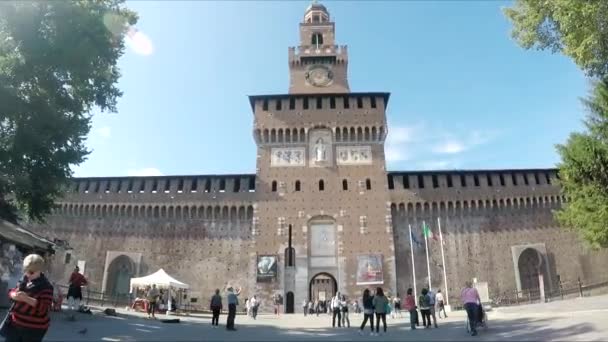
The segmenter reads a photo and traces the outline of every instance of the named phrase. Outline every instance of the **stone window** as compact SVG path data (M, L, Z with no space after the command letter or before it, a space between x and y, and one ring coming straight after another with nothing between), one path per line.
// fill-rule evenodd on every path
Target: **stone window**
M348 189L348 181L345 179L343 179L342 183L342 187L344 191L347 191Z
M490 187L494 186L493 185L491 174L487 173L489 174L486 174L487 181L487 185Z
M309 108L309 99L308 97L304 97L303 100L303 108L304 110L308 110Z
M361 97L357 97L357 108L361 109L362 107L363 109L363 102Z
M539 176L538 178L538 173L534 173L535 183L537 185L541 184L540 183Z
M264 99L263 102L262 108L263 106L263 111L268 111L268 99Z
M275 109L278 111L282 110L282 101L281 99L277 99L275 105Z
M277 183L276 181L272 181L271 186L271 190L272 192L276 192L277 190Z
M438 176L436 175L432 175L432 178L433 188L437 188L439 187Z
M156 193L158 190L158 180L156 179L154 179L152 189L152 193Z
M184 180L180 178L178 181L178 186L177 191L178 193L182 193L183 192L184 184Z
M505 181L504 176L503 174L499 174L500 184L501 186L505 186Z
M222 178L221 180L220 178L219 191L220 192L225 192L226 188L226 180Z
M319 180L318 187L319 185L319 191L324 191L324 182L323 180Z
M512 184L515 186L519 185L518 184L517 180L517 176L514 172L512 175L511 173L512 180Z
M388 175L388 188L392 190L393 188L394 190L394 180L392 175Z
M466 176L463 174L460 175L461 186L463 187L467 187Z
M289 108L290 110L294 110L295 108L295 98L290 98L289 101Z
M480 186L479 179L478 175L474 175L474 186L478 187Z
M233 192L239 192L240 190L240 178L236 178L234 181L234 187Z
M551 184L551 180L550 175L549 173L545 173L546 181L546 183L550 185Z
M323 45L323 37L321 33L313 33L311 39L311 44L318 47L318 46ZM315 15L313 21L316 22L319 22L319 17Z
M335 109L336 107L335 97L331 96L333 97L330 97L330 107L331 109Z
M193 179L191 185L190 192L195 193L197 192L198 184L198 179Z
M418 187L419 189L423 189L424 187L424 182L423 177L422 175L418 175Z
M409 189L410 187L409 181L409 177L408 175L404 175L403 178L403 186L405 189Z
M367 190L371 190L371 181L368 177L366 180L366 188Z
M343 97L343 105L344 109L349 109L350 107L349 102L349 98L347 97Z
M453 184L452 175L448 174L447 177L447 185L449 188L453 187Z
M297 192L301 191L301 182L298 180L296 180L295 185L295 191Z
M527 187L529 184L528 175L524 173L523 175L524 183Z
M316 109L322 109L322 99L321 97L317 97L316 100Z
M376 97L371 97L370 100L371 108L377 108Z

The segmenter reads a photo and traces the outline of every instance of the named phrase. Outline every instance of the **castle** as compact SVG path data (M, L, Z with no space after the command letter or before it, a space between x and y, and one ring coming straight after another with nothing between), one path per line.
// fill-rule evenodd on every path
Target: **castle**
M191 286L190 297L198 298L203 307L214 290L228 284L243 288L243 298L256 294L268 311L272 296L280 293L285 299L285 312L292 312L303 300L329 298L337 291L359 298L363 288L381 286L393 294L413 286L413 265L418 289L429 285L447 290L450 301L457 303L459 290L467 279L487 282L490 296L509 291L555 290L559 281L593 281L606 268L608 253L587 251L575 234L558 226L551 213L567 200L560 194L556 169L386 172L384 145L388 130L386 118L389 92L351 92L348 82L348 48L335 43L335 25L324 5L313 3L306 10L300 27L300 44L288 49L290 84L287 94L249 96L253 117L253 137L257 147L256 174L91 178L74 178L70 187L46 223L31 225L32 229L51 238L67 240L74 249L75 258L89 278L91 287L112 295L129 293L128 278L142 276L161 268ZM422 238L422 222L427 224L434 237Z

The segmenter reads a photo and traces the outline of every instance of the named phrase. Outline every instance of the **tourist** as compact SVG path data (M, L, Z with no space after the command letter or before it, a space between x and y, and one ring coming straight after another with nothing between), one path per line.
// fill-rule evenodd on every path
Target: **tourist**
M158 299L160 295L160 293L156 286L156 284L153 284L152 287L148 291L146 296L148 301L148 318L151 318L156 319L155 314ZM170 311L170 307L166 309Z
M357 300L353 301L353 311L356 315L360 314L361 310L359 304Z
M342 295L340 304L342 313L342 326L351 328L350 327L349 312L348 303L345 295Z
M337 292L335 296L331 299L330 307L331 311L333 314L332 323L332 327L335 327L336 323L336 316L338 319L338 327L341 327L341 312L340 305L341 299L340 292Z
M251 317L251 309L250 300L247 298L245 298L245 308L247 317Z
M315 303L315 308L316 316L318 317L320 313L321 309L321 304L318 298L317 300L316 298Z
M409 287L406 293L405 304L405 309L409 312L410 320L410 326L412 330L416 329L417 322L417 318L418 314L416 308L415 299L413 295L413 290Z
M68 302L68 308L73 311L78 311L80 308L80 303L82 299L82 286L86 286L87 282L86 278L81 274L79 272L79 268L80 267L76 266L73 271L69 279L68 284L69 285L68 290L67 296ZM72 313L72 319L74 316Z
M373 305L376 316L376 335L380 334L379 333L380 320L382 320L384 332L385 333L387 332L386 317L387 308L388 304L388 299L384 295L383 289L380 287L378 287L375 295L373 298Z
M30 254L23 260L24 277L15 289L9 290L9 298L16 303L11 307L7 321L8 326L5 331L6 342L14 342L29 341L36 342L42 340L48 329L50 322L49 311L52 305L53 295L53 287L42 272L45 265L44 259L40 255L34 254Z
M255 295L254 295L250 301L251 310L252 312L252 316L254 320L258 317L257 316L259 305L260 304Z
M304 300L302 304L302 307L304 316L307 316L308 306L308 301L306 300Z
M313 315L315 311L314 306L314 304L312 300L308 302L308 311L311 316Z
M479 309L480 297L477 289L473 287L470 281L466 281L464 287L461 292L461 300L467 313L470 324L471 334L472 336L476 336L477 334L476 326L478 321L478 313Z
M364 318L360 328L359 334L363 336L364 329L366 324L369 318L371 331L370 335L374 337L374 315L373 302L373 298L370 294L370 290L366 288L363 292L362 301Z
M237 305L239 305L238 296L240 293L240 289L235 293L233 287L228 287L227 291L228 313L226 329L230 331L236 331L235 325L236 309Z
M436 299L436 294L431 290L433 289L429 289L428 295L430 300L429 302L430 306L430 316L432 317L434 326L436 328L438 328L435 311Z
M446 319L447 317L447 315L445 307L443 294L441 293L441 289L438 289L436 296L436 302L437 302L436 306L438 310L439 319L440 318L442 318L441 315L442 310Z
M423 320L423 324L424 328L428 328L431 327L430 308L430 297L428 294L428 290L425 288L423 288L419 297L419 298L418 302L420 306L420 310Z
M220 290L216 289L214 294L211 299L210 304L210 308L212 312L212 326L213 328L217 328L219 323L219 319L221 311L223 308L222 302L222 298L220 294Z
M393 308L392 317L396 319L397 315L401 318L402 317L401 310L401 298L399 297L399 293L397 293L392 302L393 302Z

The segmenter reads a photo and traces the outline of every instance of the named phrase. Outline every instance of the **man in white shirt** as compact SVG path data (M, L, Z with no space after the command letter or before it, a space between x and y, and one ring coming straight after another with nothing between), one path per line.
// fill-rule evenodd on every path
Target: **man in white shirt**
M443 294L442 294L440 289L439 289L436 295L436 306L439 312L438 313L440 319L441 317L441 312L443 311L445 318L447 318L447 314L445 308L445 304Z
M333 315L332 322L332 327L335 327L336 319L336 315L338 319L338 327L341 327L341 319L340 294L338 291L335 296L331 299L330 307L332 311Z

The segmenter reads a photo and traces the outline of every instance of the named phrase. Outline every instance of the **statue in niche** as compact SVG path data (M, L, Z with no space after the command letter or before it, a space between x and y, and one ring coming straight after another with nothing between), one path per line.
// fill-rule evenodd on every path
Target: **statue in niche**
M117 274L115 286L114 293L118 295L125 295L129 293L130 287L130 283L131 275L126 264L122 264Z
M324 142L323 138L320 138L316 141L314 149L315 153L315 161L318 162L322 162L326 161L326 145Z

